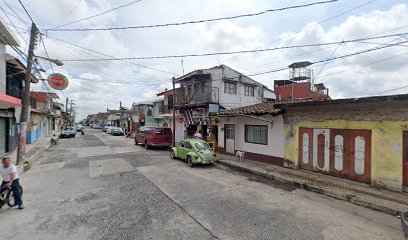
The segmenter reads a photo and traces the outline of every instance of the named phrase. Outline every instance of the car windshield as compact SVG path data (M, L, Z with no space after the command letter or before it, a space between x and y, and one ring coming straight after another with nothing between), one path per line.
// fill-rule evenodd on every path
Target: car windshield
M74 129L71 127L66 127L62 130L69 130L67 131L72 130Z
M210 149L209 145L205 142L199 142L195 144L195 147L199 150L205 150Z

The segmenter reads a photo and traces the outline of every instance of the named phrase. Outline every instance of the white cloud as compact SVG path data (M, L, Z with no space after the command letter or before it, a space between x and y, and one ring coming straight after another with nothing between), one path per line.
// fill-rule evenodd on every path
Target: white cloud
M231 51L312 43L338 41L369 36L402 26L408 22L408 6L405 0L394 0L354 11L349 17L337 18L318 25L319 19L323 19L355 6L355 1L350 1L305 9L266 14L258 17L166 28L97 32L49 32L50 35L115 57L167 55L223 51ZM172 75L120 61L88 62L66 62L63 67L55 67L55 71L61 71L69 76L71 83L65 93L69 98L76 99L82 117L91 112L104 111L108 108L117 108L121 100L125 106L130 106L133 102L154 99L156 93L169 86ZM176 0L172 1L148 0L87 21L83 21L69 27L102 27L153 24L229 16L273 8L310 2L305 0L300 0L290 4L286 2L265 0L200 0L194 1ZM318 80L324 81L328 86L333 97L348 97L372 94L406 85L408 54L379 63L360 68L355 68L408 51L407 47L394 47L329 63L322 71ZM314 61L329 57L337 46L295 49L228 56L218 56L183 59L186 72L202 67L223 62L244 73L255 73L284 67L295 61L309 60ZM128 0L113 1L105 0L26 0L26 5L43 32L45 28L93 15L128 2ZM99 55L45 37L47 48L51 58L65 59L82 58L93 58ZM131 62L171 72L181 73L180 59L158 59ZM378 45L358 43L339 47L334 55L337 56L377 46ZM287 71L255 76L254 78L271 87L274 79L281 79L287 77ZM9 2L17 12L26 19L25 14L17 2ZM39 44L35 52L42 56L46 55ZM373 40L369 42L383 43L388 40ZM393 32L407 32L408 27ZM315 73L319 71L322 66L314 66ZM67 17L69 10L75 6L75 10ZM19 27L28 28L23 23L17 23ZM408 89L403 89L389 94L404 92ZM48 68L48 62L42 62L43 67Z

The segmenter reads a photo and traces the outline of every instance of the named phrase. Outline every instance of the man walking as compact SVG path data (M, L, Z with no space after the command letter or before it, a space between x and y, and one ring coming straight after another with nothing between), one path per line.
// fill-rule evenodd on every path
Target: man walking
M15 203L18 207L19 211L20 210L24 209L24 207L21 195L20 188L19 177L17 171L17 167L13 164L11 163L11 159L5 156L2 160L2 166L0 166L0 174L2 178L2 180L1 187L5 187L10 188L12 189L15 201Z

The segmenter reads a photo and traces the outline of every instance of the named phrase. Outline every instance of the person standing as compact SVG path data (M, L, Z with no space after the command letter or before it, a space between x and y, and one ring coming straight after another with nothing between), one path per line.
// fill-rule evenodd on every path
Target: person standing
M0 167L0 174L2 178L1 188L2 187L6 187L10 189L11 187L15 201L15 203L19 210L25 209L24 208L24 207L21 194L20 189L19 177L17 171L17 167L13 164L11 163L11 159L8 157L4 157L2 160L2 164Z

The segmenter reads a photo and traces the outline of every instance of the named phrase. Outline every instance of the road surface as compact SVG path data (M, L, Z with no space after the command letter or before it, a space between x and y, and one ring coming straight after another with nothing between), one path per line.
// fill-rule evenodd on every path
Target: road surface
M121 136L111 136L98 130L88 129L86 135L79 135L75 138L60 140L59 145L51 147L33 166L32 170L23 175L25 210L5 209L0 210L1 223L0 228L1 239L15 240L36 239L191 239L199 240L218 239L315 239L403 239L398 219L392 216L360 207L322 195L249 175L229 171L221 166L213 166L189 168L183 161L170 159L166 150L146 150L141 146L135 146L132 140Z

